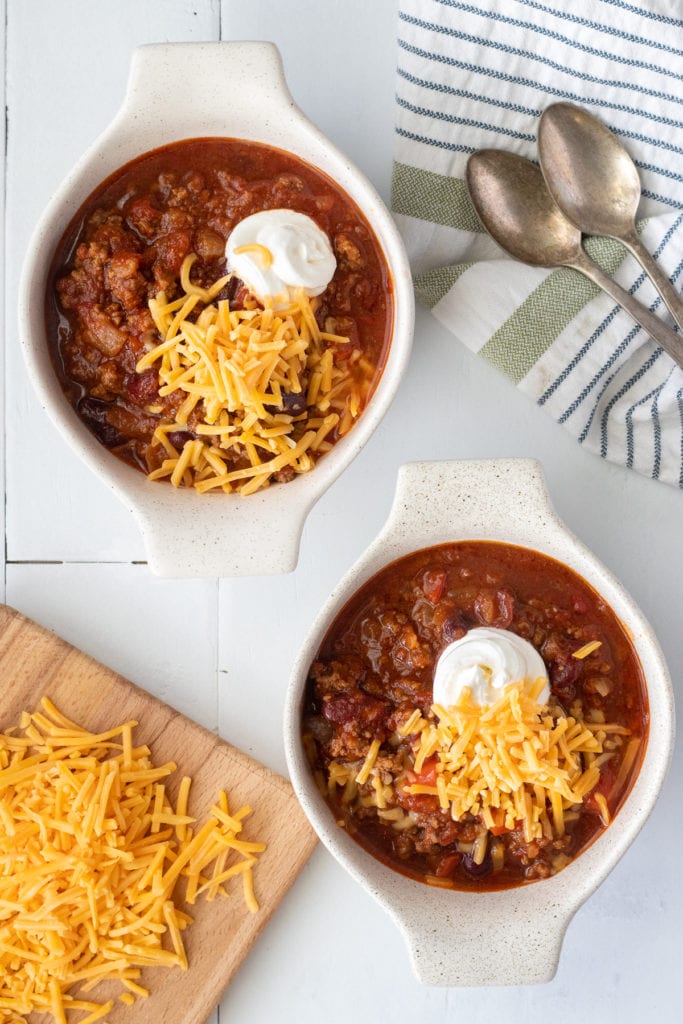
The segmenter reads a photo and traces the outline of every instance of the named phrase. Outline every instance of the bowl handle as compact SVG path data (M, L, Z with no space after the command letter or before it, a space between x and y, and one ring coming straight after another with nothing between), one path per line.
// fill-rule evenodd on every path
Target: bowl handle
M298 111L286 84L280 52L274 43L260 41L169 43L144 45L133 50L126 94L116 122L135 118L136 127L171 121L182 137L186 119L192 135L215 134L209 130L202 132L198 123L202 103L208 96L212 105L212 120L215 121L216 103L223 107L227 125L235 124L235 110L246 110L250 119L262 124L264 117L282 116L283 109L291 113ZM221 91L216 89L216 81L221 82Z
M145 500L129 493L129 505L142 532L148 564L152 573L163 578L224 578L269 575L291 572L296 568L302 531L307 513L315 499L307 493L290 496L281 515L275 514L269 493L261 503L258 495L242 500L237 496L207 496L202 507L197 508L193 493L174 491L169 498L164 494ZM164 490L172 490L165 484Z
M559 526L567 532L551 505L540 464L534 459L493 459L489 460L466 460L410 463L400 467L395 496L389 517L382 532L382 543L393 537L410 534L412 546L433 545L452 538L454 532L475 539L499 539L514 543L527 543L535 536L556 533Z
M489 986L541 984L550 981L556 973L565 932L574 911L563 908L555 915L551 913L539 914L538 903L531 910L517 909L515 913L502 913L498 910L469 913L446 921L440 927L438 912L430 920L402 921L401 925L408 945L413 971L422 984L434 986ZM480 901L483 894L476 894Z

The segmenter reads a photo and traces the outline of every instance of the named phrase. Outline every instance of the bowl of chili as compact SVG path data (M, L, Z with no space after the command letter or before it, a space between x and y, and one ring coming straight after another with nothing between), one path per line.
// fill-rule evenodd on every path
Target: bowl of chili
M50 202L33 235L25 261L19 299L20 332L27 368L42 405L72 449L131 510L141 527L152 572L169 577L212 577L286 572L295 568L303 524L310 508L363 447L388 408L406 368L412 340L413 298L409 267L398 231L374 187L293 104L275 45L258 42L145 45L134 52L126 97L116 118L80 160ZM334 276L321 294L297 292L284 310L252 295L235 274L226 273L226 243L233 229L256 213L286 210L315 223L337 260ZM259 244L249 246L260 258L273 257Z
M321 840L343 866L394 918L406 938L414 970L422 983L438 985L532 984L550 980L557 968L564 933L575 912L605 878L636 837L658 797L673 747L674 711L670 677L654 633L629 595L554 513L539 466L529 459L411 464L401 468L391 514L380 534L332 593L313 625L292 671L285 714L285 740L290 775L301 802ZM440 656L469 637L491 633L533 646L546 667L550 694L541 701L513 684L482 709L468 689L446 708L434 703L433 684Z

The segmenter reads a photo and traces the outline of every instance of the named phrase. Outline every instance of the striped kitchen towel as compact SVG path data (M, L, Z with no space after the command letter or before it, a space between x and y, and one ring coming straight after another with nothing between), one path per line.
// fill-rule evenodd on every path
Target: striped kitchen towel
M399 0L396 154L392 203L411 258L417 296L467 346L498 367L591 450L652 477L683 488L683 371L611 300L581 275L566 269L552 271L527 267L506 257L482 229L470 203L464 179L468 154L482 147L504 148L535 159L537 121L545 106L560 100L578 103L600 117L625 143L638 166L643 186L641 237L675 283L683 270L683 11L681 0L542 0ZM641 301L673 323L648 278L617 242L590 238L585 247L602 266Z

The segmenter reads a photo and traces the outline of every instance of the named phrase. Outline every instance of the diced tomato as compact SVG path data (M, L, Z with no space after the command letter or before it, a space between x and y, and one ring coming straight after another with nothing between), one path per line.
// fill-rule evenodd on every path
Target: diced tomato
M507 833L513 831L505 826L505 814L501 809L493 808L491 811L492 817L494 821L494 826L489 828L490 833L495 836L499 836Z
M404 790L398 794L398 802L404 809L413 811L418 815L430 815L439 811L439 805L438 796L427 794L413 794L409 793Z
M419 773L411 770L407 772L397 787L397 796L399 804L407 810L411 810L418 814L431 814L437 811L439 807L439 801L437 795L414 793L408 791L414 785L436 787L438 756L434 755L424 761L422 768Z
M420 773L414 772L411 773L414 777L412 785L436 786L436 782L438 759L438 755L434 755L426 759L423 763Z
M446 579L446 571L429 570L424 573L423 580L423 591L425 596L430 603L435 604L439 601L443 593Z
M343 363L349 360L357 350L352 344L349 343L345 344L340 344L332 347L333 356L333 360L335 364Z
M461 856L458 852L453 854L447 854L442 857L436 866L434 874L438 877L446 877L452 874L453 871L461 859Z

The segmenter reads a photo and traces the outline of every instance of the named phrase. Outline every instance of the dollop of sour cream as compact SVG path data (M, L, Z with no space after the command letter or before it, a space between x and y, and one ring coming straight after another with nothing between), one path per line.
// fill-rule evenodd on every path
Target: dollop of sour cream
M236 225L226 243L226 257L228 270L238 276L260 302L271 297L275 306L286 306L291 300L292 291L301 288L310 297L321 294L332 279L336 268L336 260L328 237L309 216L289 209L272 209L258 212L245 218Z
M470 688L472 700L482 706L492 704L500 697L505 686L522 681L532 684L540 677L545 678L545 685L537 699L539 704L547 703L550 693L547 670L542 659L534 647L526 640L507 630L483 627L470 630L465 636L447 646L442 653L436 665L433 687L433 702L445 707L457 703L464 687Z

